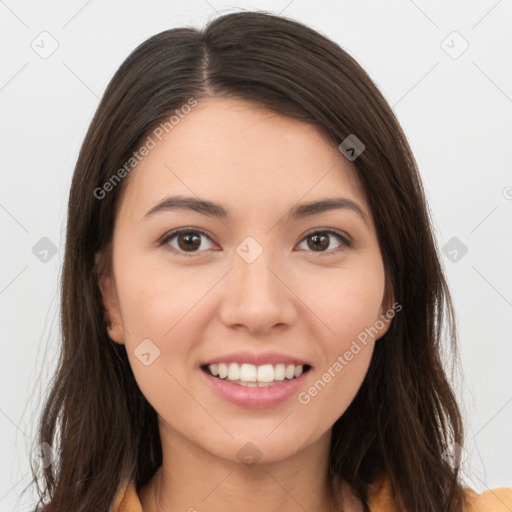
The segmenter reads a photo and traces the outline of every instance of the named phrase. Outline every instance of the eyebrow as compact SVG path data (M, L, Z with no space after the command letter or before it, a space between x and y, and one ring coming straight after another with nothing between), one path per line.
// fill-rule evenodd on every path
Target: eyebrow
M210 201L189 197L179 196L168 196L149 210L145 215L142 220L144 220L161 211L166 211L181 210L197 212L207 216L221 218L229 218L231 215L229 209ZM313 215L336 209L347 210L355 212L363 221L370 228L368 217L360 205L350 199L341 197L333 197L301 204L294 206L285 216L286 221L301 219Z

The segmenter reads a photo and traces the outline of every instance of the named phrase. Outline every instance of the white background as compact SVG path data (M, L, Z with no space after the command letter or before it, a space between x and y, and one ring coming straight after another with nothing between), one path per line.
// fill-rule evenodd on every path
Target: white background
M0 448L1 455L0 511L29 510L31 493L18 497L30 480L28 461L31 436L35 435L39 409L56 362L58 344L59 282L63 254L67 201L71 177L82 140L105 87L120 64L137 45L158 32L185 24L201 28L210 18L235 9L264 9L302 21L336 41L365 68L396 112L418 161L433 215L435 232L440 248L455 236L469 249L456 263L442 255L458 315L462 377L455 380L466 420L468 464L465 468L466 482L480 492L491 487L512 486L512 347L511 343L512 321L512 39L512 0L458 1L316 1L308 0L223 3L219 1L117 1L81 0L44 2L0 0L0 74L2 186L0 190L1 256L0 291L1 319ZM45 60L30 47L45 30L58 42L58 49ZM44 264L32 253L32 248L42 237L48 237L59 250ZM456 59L451 57L463 48L463 40L452 32L457 31L470 47Z

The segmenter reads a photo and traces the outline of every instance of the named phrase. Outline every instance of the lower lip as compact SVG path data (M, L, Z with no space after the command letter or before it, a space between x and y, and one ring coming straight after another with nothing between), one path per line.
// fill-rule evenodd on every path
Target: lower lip
M232 383L232 382L215 377L200 368L200 371L206 378L210 386L223 398L232 403L241 407L258 409L275 407L291 397L299 391L311 371L311 367L307 372L303 373L298 377L291 380L286 380L282 381L278 384L266 387L248 387Z

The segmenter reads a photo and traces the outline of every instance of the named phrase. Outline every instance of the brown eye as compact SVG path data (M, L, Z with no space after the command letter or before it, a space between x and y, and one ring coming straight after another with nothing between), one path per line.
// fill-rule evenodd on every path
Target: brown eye
M199 230L187 229L179 229L181 230L176 230L170 233L161 240L160 245L165 246L168 251L187 256L194 256L203 252L207 249L204 248L199 250L205 239L211 242L211 239L203 232Z
M306 249L319 254L320 255L331 255L351 246L350 240L345 236L335 231L329 230L319 231L311 233L304 238L302 243L306 242ZM337 246L331 247L331 242L333 238L337 239L339 242Z
M330 243L329 237L324 234L314 234L307 237L307 239L312 243L308 243L308 246L314 251L318 250L316 249L324 250L328 248Z
M176 254L187 256L194 256L199 255L207 249L200 249L204 239L213 244L210 237L200 230L186 228L173 231L168 234L161 240L160 245L164 246L167 250ZM312 232L302 239L307 243L306 250L312 251L321 255L331 255L351 246L350 239L338 232L330 230ZM331 248L331 243L333 238L338 240L338 245Z
M190 250L195 250L199 248L201 244L201 235L197 236L193 231L188 233L182 233L177 236L177 242L180 249L185 251Z

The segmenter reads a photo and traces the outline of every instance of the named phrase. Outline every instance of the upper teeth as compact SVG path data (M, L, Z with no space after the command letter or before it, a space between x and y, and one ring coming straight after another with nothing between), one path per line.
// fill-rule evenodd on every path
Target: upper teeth
M283 364L275 364L277 365L268 364L257 366L250 364L239 364L234 362L229 364L221 363L208 365L209 370L214 376L218 376L222 379L226 378L234 381L241 380L247 382L264 382L281 381L285 379L292 379L301 375L303 371L303 365Z

